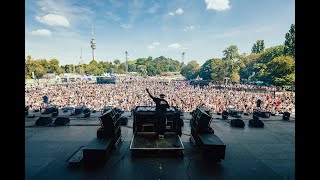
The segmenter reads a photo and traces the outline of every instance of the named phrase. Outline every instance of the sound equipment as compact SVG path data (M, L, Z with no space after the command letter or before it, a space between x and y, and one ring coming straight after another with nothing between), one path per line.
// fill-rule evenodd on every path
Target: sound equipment
M271 112L268 111L264 111L260 109L254 109L253 114L259 117L265 118L269 118L271 116Z
M245 125L244 121L240 119L233 119L230 121L230 125L233 127L244 127Z
M121 125L127 125L128 123L128 118L126 117L120 117Z
M84 116L85 118L90 117L90 113L91 115L90 111L89 113L85 113Z
M201 109L199 108L197 108L194 112L193 117L190 121L190 123L191 129L195 131L195 133L214 133L214 131L210 126L211 121L212 117Z
M48 105L45 109L43 113L41 114L50 114L54 112L58 111L58 107L57 109L56 106L52 105Z
M111 109L105 113L99 118L101 123L101 128L102 126L104 133L102 134L106 137L104 138L111 138L113 143L115 144L115 147L121 138L121 125L120 116L117 112L115 108L113 108ZM101 131L101 129L99 130L98 128L98 131ZM98 135L98 132L97 133Z
M45 126L51 124L53 120L52 119L51 117L39 117L35 123L37 126Z
M83 148L83 160L85 168L91 168L100 167L104 165L106 161L109 157L110 153L112 150L113 149L112 140L111 138L106 139L102 139L94 138L87 146Z
M264 127L264 123L260 120L258 119L253 119L249 120L249 126L254 127Z
M241 117L241 114L244 112L242 111L237 109L231 108L228 109L228 114L233 117Z
M58 116L58 111L52 113L52 117L54 117Z
M257 111L253 111L252 115L254 120L259 120L259 113Z
M89 108L85 108L83 111L84 114L89 113L91 112Z
M159 125L159 115L155 112L155 107L147 106L138 106L132 110L133 118L133 135L137 132L142 133L156 133L155 130L157 130ZM167 108L166 112L167 124L165 130L165 132L174 132L178 135L182 135L181 127L183 126L183 122L181 118L180 119L180 114L178 110L174 107L169 107L171 108Z
M113 108L113 106L104 106L101 112L101 114L103 114Z
M61 125L62 126L68 124L70 121L70 119L66 117L60 117L56 118L56 120L54 122L55 125Z
M227 118L228 120L228 115L229 115L228 111L224 110L222 113L222 118L226 120Z
M202 151L202 154L203 158L213 160L218 162L222 160L220 159L225 159L225 155L226 145L222 142L220 138L214 134L200 134L191 137L195 140L196 145L200 147Z
M75 108L74 113L75 115L80 114L82 114L85 108L86 110L86 107L84 106L78 106L76 107Z
M284 112L283 115L282 119L285 120L289 120L290 118L290 113L288 112Z

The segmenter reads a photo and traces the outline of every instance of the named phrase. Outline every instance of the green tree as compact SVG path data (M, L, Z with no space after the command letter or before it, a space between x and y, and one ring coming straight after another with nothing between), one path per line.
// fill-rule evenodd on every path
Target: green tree
M205 80L212 80L218 82L223 82L224 75L225 65L226 65L225 61L222 60L217 58L213 58L206 61L201 67L199 71L199 75Z
M116 59L115 61L114 59L114 64L120 64L121 63L120 60Z
M189 80L192 79L196 78L196 77L198 74L200 69L200 65L198 64L196 60L193 60L191 61L185 66L181 69L181 74Z
M255 42L252 48L252 53L256 53L257 54L263 52L265 48L264 41L265 40L257 40L256 44Z
M252 74L258 72L260 68L256 69L254 65L255 65L261 56L261 54L257 54L253 53L243 58L239 61L239 68L240 66L239 73L240 77L246 81L247 81Z
M270 76L271 82L272 84L279 85L285 85L292 84L294 83L295 63L294 59L290 56L281 56L274 59L265 65L267 66L266 70L267 72L266 74Z
M147 67L144 65L138 65L137 67L137 71L140 75L145 76L147 75Z
M285 54L284 51L284 47L283 45L280 45L272 47L266 49L261 55L261 56L258 61L260 63L267 63L277 57L282 56Z
M236 45L232 45L230 46L224 50L223 51L223 56L224 54L223 60L233 60L237 58L239 58L238 49Z
M285 45L284 49L284 52L285 54L290 56L295 57L295 26L296 25L292 24L288 33L286 33L285 38L284 47Z
M48 63L48 65L47 69L48 67L47 73L54 73L59 74L63 73L63 69L59 66L59 60L58 60L54 58L55 59L51 59Z

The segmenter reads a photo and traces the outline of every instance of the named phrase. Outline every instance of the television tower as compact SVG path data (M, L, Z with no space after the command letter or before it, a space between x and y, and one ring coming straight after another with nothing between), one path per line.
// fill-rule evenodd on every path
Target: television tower
M184 51L182 54L182 65L180 66L184 66L185 53Z
M92 27L92 38L90 42L91 44L92 52L93 56L93 60L95 60L95 56L94 58L95 55L95 52L94 52L96 48L96 44L93 34L93 24Z

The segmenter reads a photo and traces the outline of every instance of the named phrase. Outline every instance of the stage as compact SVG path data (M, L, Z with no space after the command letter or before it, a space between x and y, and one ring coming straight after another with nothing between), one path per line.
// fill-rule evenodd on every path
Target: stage
M98 118L102 113L91 113L90 118L84 118L83 115L70 116L70 123L64 126L55 126L51 124L45 127L39 126L35 126L35 122L38 118L40 114L35 114L36 118L25 118L25 179L78 179L76 180L85 179L119 179L142 180L157 179L166 180L175 179L225 179L229 180L238 179L252 180L261 179L295 179L295 118L290 116L290 121L286 121L282 120L282 116L272 116L269 118L260 118L265 124L264 128L248 127L248 121L252 118L252 114L249 116L241 115L245 123L245 128L230 127L229 121L234 118L229 116L229 120L222 120L221 115L213 114L211 125L215 133L226 145L225 159L220 162L214 163L209 159L204 159L190 140L190 130L189 121L192 116L188 113L183 113L184 124L182 134L180 138L184 148L184 156L179 158L170 156L163 155L148 157L133 157L130 151L130 147L133 135L132 128L132 116L128 120L128 125L121 127L122 140L106 162L104 167L88 170L82 167L69 167L68 161L70 157L82 147L87 145L96 135L97 130L100 126L100 122ZM60 112L58 116L64 116L69 117L69 113L64 113ZM125 112L125 116L130 114L130 112Z

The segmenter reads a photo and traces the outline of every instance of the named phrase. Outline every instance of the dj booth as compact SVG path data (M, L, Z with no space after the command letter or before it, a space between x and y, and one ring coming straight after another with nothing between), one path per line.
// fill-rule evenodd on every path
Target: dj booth
M157 126L159 121L156 112L155 107L145 106L137 106L133 111L133 125L134 129L133 133L155 133L158 128ZM180 112L178 108L176 107L169 107L171 108L167 108L166 116L167 120L166 129L165 127L165 132L173 132L180 136L181 136L182 133L181 128L183 125L183 121L180 117Z
M160 139L157 135L157 131L159 124L159 118L156 112L155 107L147 106L138 106L132 110L133 120L133 137L131 143L130 148L132 155L154 155L161 152L172 153L176 154L179 157L183 156L184 146L180 138L182 131L183 121L180 117L180 113L181 113L177 107L173 107L167 108L166 112L166 116L167 122L165 128L164 139Z

